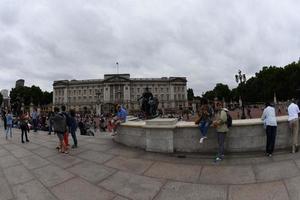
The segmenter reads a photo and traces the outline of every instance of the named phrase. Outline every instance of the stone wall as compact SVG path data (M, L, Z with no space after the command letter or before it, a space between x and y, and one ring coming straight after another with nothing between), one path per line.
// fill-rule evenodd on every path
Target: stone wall
M200 134L199 128L192 122L177 122L176 119L153 119L155 120L139 121L132 121L124 123L120 128L118 135L114 139L115 141L129 146L142 148L148 151L173 153L171 152L216 152L217 146L217 136L214 128L210 128L208 132L208 139L205 140L203 144L199 144ZM240 152L261 151L265 151L266 139L265 130L262 121L259 119L249 119L245 120L234 120L233 125L227 135L225 142L225 148L227 152ZM277 117L278 124L276 142L276 149L282 149L290 147L291 141L291 136L287 120L287 116Z

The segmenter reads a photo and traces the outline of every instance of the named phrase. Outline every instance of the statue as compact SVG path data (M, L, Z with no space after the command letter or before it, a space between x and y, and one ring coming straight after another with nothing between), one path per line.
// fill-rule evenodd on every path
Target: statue
M145 114L145 118L151 118L155 117L157 113L156 113L158 106L159 102L157 98L152 96L154 95L150 92L148 86L147 88L146 86L145 91L141 97L138 100L139 102L142 98L142 102L141 109Z

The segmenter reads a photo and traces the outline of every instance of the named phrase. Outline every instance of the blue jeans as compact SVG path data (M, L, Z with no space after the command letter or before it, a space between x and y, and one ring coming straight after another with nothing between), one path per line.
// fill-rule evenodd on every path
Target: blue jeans
M204 121L200 121L199 126L200 131L203 137L205 137L206 136L208 131L209 125L210 124L209 121L208 121L202 120Z
M33 120L33 127L35 133L37 131L37 127L38 123L37 119L33 119L32 122Z
M6 135L6 140L8 137L9 132L10 134L11 139L12 137L12 124L7 124Z
M226 132L217 132L218 142L218 151L217 155L219 158L223 158L224 154L224 146L226 134Z
M74 146L78 147L77 146L77 141L76 132L72 130L71 133L72 138L74 143Z

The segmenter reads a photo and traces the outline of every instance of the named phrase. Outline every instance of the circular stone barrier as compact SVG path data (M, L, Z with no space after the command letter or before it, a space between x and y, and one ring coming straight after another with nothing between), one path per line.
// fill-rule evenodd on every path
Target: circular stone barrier
M152 120L140 121L129 121L121 125L114 139L117 142L128 146L141 148L147 151L171 153L176 152L216 152L217 146L217 136L214 128L209 128L207 136L208 138L201 144L199 143L200 135L200 131L197 125L193 122L177 121L177 119L163 119L157 118ZM266 134L261 119L246 119L244 120L233 120L233 124L229 131L225 140L225 150L228 152L240 152L263 151L265 150L266 142ZM277 130L276 144L275 149L285 149L291 147L291 135L287 119L287 116L276 117L278 123Z

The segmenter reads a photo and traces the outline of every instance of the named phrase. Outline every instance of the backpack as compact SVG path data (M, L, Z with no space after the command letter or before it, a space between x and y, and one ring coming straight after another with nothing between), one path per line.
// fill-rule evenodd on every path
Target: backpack
M60 112L65 116L67 126L70 127L72 124L71 118L69 114L68 113L63 111L64 112Z
M67 122L66 124L66 119L64 115L60 113L56 114L53 118L53 127L55 132L65 132L66 130Z
M232 119L231 115L227 112L226 111L227 117L227 122L226 123L228 128L232 126Z

